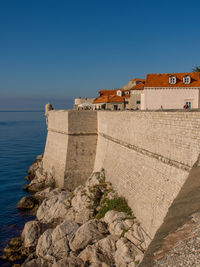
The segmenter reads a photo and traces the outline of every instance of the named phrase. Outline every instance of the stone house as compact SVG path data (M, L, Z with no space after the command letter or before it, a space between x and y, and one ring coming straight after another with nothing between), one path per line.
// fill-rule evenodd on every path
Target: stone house
M113 90L101 90L99 91L99 95L98 97L94 99L93 103L94 109L99 110L99 109L114 110L124 110L127 102L127 100L130 96L130 94L129 90L115 89Z
M183 107L187 105L190 109L200 108L200 72L193 72L191 73L180 73L158 74L147 74L146 81L144 89L144 93L141 96L141 109L145 110L147 109L151 110L162 109L183 109Z
M133 109L140 108L141 94L144 88L145 79L135 79L137 78L130 80L128 84L119 89L107 90L100 90L99 92L99 96L93 101L94 109L105 109L116 110Z
M134 86L130 89L130 96L127 106L126 104L126 109L141 109L141 96L144 92L144 90L145 82L143 81L144 82L139 82Z

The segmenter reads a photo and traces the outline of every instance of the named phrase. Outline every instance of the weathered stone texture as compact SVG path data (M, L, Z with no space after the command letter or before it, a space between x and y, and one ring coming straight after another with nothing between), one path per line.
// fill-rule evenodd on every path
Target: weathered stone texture
M119 111L115 112L105 111L53 111L48 112L48 134L43 161L43 165L44 171L51 174L55 179L58 186L73 190L78 184L83 184L88 176L94 171L99 171L104 168L107 179L111 181L118 193L126 198L133 211L134 215L139 219L144 229L152 238L161 224L170 206L186 180L191 169L198 157L200 149L200 112L167 112L163 111L157 112L143 112ZM97 142L97 127L98 129L98 145ZM97 125L97 116L98 118L98 128Z
M74 189L78 185L84 183L88 176L92 173L96 151L97 131L97 113L94 111L71 111L61 110L57 111L53 110L48 112L48 133L45 150L43 161L43 167L45 172L52 174L56 181L57 186L69 189Z
M168 209L186 180L190 170L198 157L200 149L200 112L102 112L98 112L98 144L94 170L97 171L104 167L107 179L111 181L117 192L126 198L135 215L141 222L143 227L152 238L158 228L162 223Z

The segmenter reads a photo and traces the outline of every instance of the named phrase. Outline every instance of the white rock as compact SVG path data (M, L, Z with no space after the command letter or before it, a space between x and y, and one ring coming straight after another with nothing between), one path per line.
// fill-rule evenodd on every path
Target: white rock
M38 241L38 244L36 248L36 255L52 262L53 262L55 258L56 262L58 260L68 257L70 249L69 248L69 241L79 227L78 223L67 221L65 221L59 225L53 230L49 230L49 229L42 235Z
M74 192L74 196L71 201L71 205L74 212L75 217L74 218L76 222L80 223L84 223L93 217L94 211L93 207L94 201L91 197L90 199L87 193L86 194L86 190L83 186L79 186Z
M69 241L72 237L76 231L79 227L79 226L77 223L68 221L65 221L59 225L53 230L52 235L53 254L53 256L57 259L61 259L68 256L69 252Z
M68 194L69 193L64 191L59 194L55 194L52 196L44 200L37 210L37 214L36 216L39 221L45 223L50 223L53 219L60 218L64 218L67 213L69 206L68 201L67 203L66 198Z
M37 192L36 192L34 196L42 198L47 198L49 194L52 190L53 189L49 187L41 191Z
M115 262L117 267L119 266L122 267L128 266L130 263L133 267L134 266L133 263L135 263L135 257L138 255L143 255L143 253L135 246L129 241L125 238L122 238L118 240L116 244L117 248L117 250L115 253Z
M109 231L112 235L121 236L124 231L124 230L128 230L129 227L125 220L126 219L128 215L127 214L123 212L120 212L112 210L106 213L103 219L108 225L108 229Z
M80 250L85 248L88 245L92 244L105 237L105 236L108 232L105 223L97 220L89 220L91 221L87 222L84 224L78 229L73 237L70 241L70 248L74 251Z
M115 221L121 221L126 218L127 218L128 215L127 214L123 212L119 212L114 210L109 210L111 211L108 211L105 215L103 219L107 224L110 224L114 222Z
M24 246L25 247L27 248L36 246L37 244L38 239L41 233L41 227L39 222L37 221L30 221L25 224L22 234L22 238Z
M91 246L87 246L80 254L79 256L86 264L86 262L93 266L93 264L103 264L103 263L109 266L113 266L114 264L114 254L116 250L116 244L115 246L116 241L116 237L110 235L105 238L98 241L98 242Z

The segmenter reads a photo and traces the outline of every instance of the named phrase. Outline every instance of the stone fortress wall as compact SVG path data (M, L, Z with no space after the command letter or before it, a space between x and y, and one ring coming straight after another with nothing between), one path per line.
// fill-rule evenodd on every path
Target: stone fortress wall
M105 170L107 179L111 181L116 190L127 199L129 204L133 210L134 215L138 218L149 235L153 237L156 231L162 223L168 209L177 195L186 180L191 169L199 156L200 146L200 113L196 112L115 112L103 112L98 112L98 140L97 151L94 170L98 170L103 167Z
M98 171L102 168L105 168L106 178L111 182L120 195L125 197L132 209L134 214L140 221L143 227L152 239L156 232L163 222L169 208L178 194L183 185L186 181L191 170L198 158L200 149L200 112L168 112L162 111L158 112L142 111L135 112L127 111L49 111L48 116L48 133L45 151L43 161L43 166L45 171L54 175L58 186L72 189L79 184L83 183L93 171Z
M97 113L94 111L88 111L52 110L48 112L47 120L48 118L48 132L45 149L43 160L43 167L46 172L55 178L57 186L72 189L79 185L84 183L88 177L92 172L96 153L97 133Z

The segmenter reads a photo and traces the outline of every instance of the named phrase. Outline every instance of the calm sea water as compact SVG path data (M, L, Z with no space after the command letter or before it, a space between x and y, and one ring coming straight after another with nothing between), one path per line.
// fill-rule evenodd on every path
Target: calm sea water
M17 202L26 194L21 187L27 182L23 179L27 174L27 170L37 155L43 153L46 139L46 126L44 112L0 112L0 251L7 244L10 238L20 235L20 231L21 231L25 222L31 219L31 216L17 210Z

